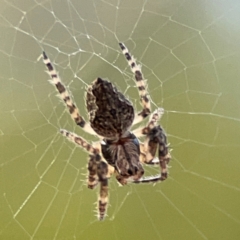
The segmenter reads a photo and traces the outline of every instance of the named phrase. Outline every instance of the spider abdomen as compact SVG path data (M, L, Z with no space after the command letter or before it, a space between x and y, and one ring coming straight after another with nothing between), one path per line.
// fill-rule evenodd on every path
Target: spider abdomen
M102 79L98 77L88 89L86 96L86 103L87 109L89 113L89 119L92 127L96 133L107 138L117 138L127 131L130 127L134 119L134 109L132 103L120 92L117 89L112 83L106 80Z

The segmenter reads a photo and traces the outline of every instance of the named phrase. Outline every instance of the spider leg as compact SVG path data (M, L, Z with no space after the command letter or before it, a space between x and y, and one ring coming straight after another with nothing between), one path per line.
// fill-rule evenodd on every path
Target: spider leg
M98 200L98 219L100 220L104 220L106 214L108 202L108 186L109 170L108 166L110 166L105 162L101 160L101 156L98 154L94 154L96 155L90 155L90 159L88 165L89 176L88 181L88 188L93 189L99 181L100 185L100 190Z
M99 148L95 148L83 138L75 134L61 128L60 133L64 136L70 141L81 147L91 154L90 157L90 159L88 163L88 169L89 173L88 178L88 188L93 189L98 183L97 166L95 158L96 155L99 155L100 151Z
M60 133L64 136L70 141L76 144L84 149L91 154L99 154L100 152L100 143L98 147L94 147L84 139L76 134L75 134L64 129L60 129Z
M151 118L147 126L141 129L137 129L135 134L139 136L146 135L146 139L144 143L140 145L140 150L141 152L140 159L143 163L150 164L154 164L159 163L161 169L161 174L159 175L147 177L142 177L141 179L131 181L134 183L144 183L151 182L164 181L168 176L168 164L171 158L170 152L169 152L168 148L167 137L164 131L161 127L161 126L157 124L157 122L162 115L163 113L163 109L159 108L153 113ZM159 162L154 158L155 155L157 151L158 148L158 154Z
M89 189L93 189L98 185L96 184L100 183L100 191L98 201L98 211L99 213L98 218L99 220L103 220L106 214L108 202L108 179L112 174L114 172L114 168L106 163L106 162L102 160L100 153L100 148L94 147L84 139L77 135L66 130L61 129L60 131L62 135L63 135L70 141L85 149L86 151L90 153L90 158L88 162L88 173L89 171L88 180L88 187Z
M152 113L148 123L146 127L142 128L141 127L134 130L133 133L136 137L140 137L147 134L145 133L148 133L149 129L152 129L153 127L158 125L158 121L160 120L164 113L164 109L163 108L159 108L157 109Z
M145 160L143 157L143 162L146 163L151 164L152 159L149 161L148 157L151 156L154 162L153 156L155 155L157 147L158 147L158 151L159 163L161 171L161 174L155 176L143 177L137 180L134 180L130 182L137 183L148 183L152 182L163 181L167 179L168 175L168 164L171 158L170 151L169 153L166 135L161 127L159 125L154 127L149 131L148 136L149 141L148 142L148 147L146 156Z
M127 178L116 172L115 175L116 173L116 179L119 183L122 187L123 186L127 184L128 182L128 178Z
M127 48L123 43L119 43L119 45L128 62L128 63L131 68L131 69L135 76L136 84L138 88L141 104L143 108L143 110L135 116L135 118L133 124L137 124L149 115L151 111L150 101L146 87L145 81L141 70L141 66L137 64L134 58L129 52Z
M59 93L61 98L64 102L67 107L72 118L78 126L79 126L85 131L91 134L96 134L92 129L90 126L90 124L85 122L84 118L81 116L79 110L71 98L69 93L66 88L62 82L49 58L47 56L45 52L43 52L43 61L45 64L48 70L48 72L52 79L52 82L55 86Z
M101 156L98 154L94 154L96 155L90 155L90 159L88 165L89 176L88 181L88 188L93 189L96 185L96 183L100 183L100 190L98 200L98 219L100 220L104 220L106 214L108 202L108 187L109 169L109 165L105 162L101 160ZM97 178L97 182L96 181Z
M153 157L156 155L157 145L150 142L149 141L149 137L147 136L143 145L143 143L140 144L140 153L141 151L140 157L140 161L146 164L150 164L152 165L159 164L159 159ZM152 129L159 124L158 123L159 120L162 116L164 112L164 109L162 108L158 108L152 113L148 123L146 127L142 128L141 127L137 129L134 130L133 133L138 138L148 134L151 129ZM148 145L151 144L151 146Z
M98 166L97 171L100 184L100 193L98 201L98 208L99 214L98 218L99 220L103 220L106 214L107 207L108 203L108 164L102 161L98 164Z

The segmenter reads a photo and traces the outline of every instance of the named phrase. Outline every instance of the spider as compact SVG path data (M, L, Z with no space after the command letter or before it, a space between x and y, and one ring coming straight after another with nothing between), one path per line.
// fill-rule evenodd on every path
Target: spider
M159 108L151 114L151 110L150 101L141 68L136 62L134 58L123 43L118 43L121 49L126 58L131 69L134 74L140 98L142 109L139 113L135 114L134 108L131 102L109 81L98 77L88 88L86 94L86 106L89 117L89 123L84 120L65 86L61 81L50 60L43 51L43 60L51 77L51 81L56 87L72 118L78 126L88 133L99 136L100 141L94 145L74 133L61 129L59 132L69 140L86 150L89 154L88 167L88 188L93 189L100 183L100 191L98 199L98 219L101 220L105 219L108 202L108 180L114 173L117 180L122 186L128 183L145 183L163 181L169 176L167 170L169 161L171 157L168 148L167 138L165 133L161 126L157 123L163 113L163 109ZM161 173L155 176L143 177L144 172L143 164L159 164ZM146 126L130 132L132 125L137 124L150 115L151 115ZM145 142L141 143L138 138L145 135ZM154 157L158 149L158 158Z

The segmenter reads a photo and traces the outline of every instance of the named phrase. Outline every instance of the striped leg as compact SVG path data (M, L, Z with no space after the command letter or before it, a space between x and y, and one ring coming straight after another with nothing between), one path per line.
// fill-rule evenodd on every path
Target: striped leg
M156 176L144 177L138 180L132 181L135 183L144 183L151 182L164 181L168 176L168 164L171 158L170 153L168 149L167 137L164 131L161 127L157 122L163 114L163 109L159 108L153 112L153 113L147 126L141 129L141 127L133 132L138 137L146 135L145 143L140 145L140 161L146 164L159 164L161 169L161 174ZM158 159L154 158L156 154L158 148Z
M100 220L104 220L104 216L105 217L108 205L108 164L105 162L101 161L98 165L97 171L100 184L100 192L98 200L98 214L99 212L98 219Z
M148 123L146 127L142 128L138 128L133 131L133 132L136 137L140 137L147 134L152 128L158 125L158 122L164 113L164 109L163 108L159 108L157 109L152 113Z
M109 170L108 166L109 166L106 162L102 161L101 160L101 156L98 154L95 155L91 155L90 158L88 166L89 175L88 182L88 186L91 190L92 189L96 186L99 181L100 185L100 190L98 200L98 219L100 220L104 220L106 213L108 205L108 186Z
M161 173L155 176L151 176L143 177L137 180L133 180L130 182L137 183L148 183L162 181L166 180L168 176L168 164L171 158L170 151L169 153L168 146L166 136L163 130L160 126L156 126L149 132L148 137L148 149L146 152L145 146L142 145L140 149L142 153L140 157L141 161L147 164L159 164ZM157 149L158 147L158 161L154 158Z
M143 109L140 113L138 113L134 120L134 123L132 124L135 124L141 121L149 115L151 111L150 101L148 95L148 91L147 93L145 82L141 69L140 65L137 64L133 56L131 56L131 55L126 47L123 43L119 43L121 49L126 58L131 69L134 74L140 97L140 99Z
M140 157L140 161L146 164L150 164L154 165L155 164L159 164L159 160L156 158L154 158L155 154L156 154L157 146L156 144L150 145L148 145L152 142L149 142L150 138L149 137L150 134L149 134L152 129L158 125L158 122L159 120L162 116L164 112L164 109L162 108L158 108L152 113L148 123L146 127L142 128L141 127L134 130L133 133L137 138L141 137L145 135L146 137L144 143L141 143L140 146L140 153L141 151Z
M97 160L96 159L96 155L99 155L100 151L100 149L99 148L95 148L83 138L71 132L67 132L69 131L62 129L61 128L60 133L64 136L70 141L81 147L91 154L90 157L90 159L88 163L88 169L89 173L88 180L88 188L92 189L98 184L97 167L97 163L96 165ZM101 160L101 156L98 160L99 161Z
M108 179L112 174L114 172L114 168L110 166L104 161L101 159L100 152L99 148L95 148L85 140L79 136L73 133L69 132L65 130L60 130L60 131L69 141L73 142L86 150L90 153L90 158L88 164L88 173L89 171L88 180L88 187L89 189L93 189L98 185L96 184L100 183L100 191L98 201L98 213L99 211L98 218L99 220L103 220L106 214L108 202Z
M72 118L75 122L76 124L82 128L87 132L91 134L96 134L91 128L89 123L86 123L82 116L80 115L79 110L71 98L69 93L63 83L62 83L60 78L54 68L50 60L47 56L45 52L43 52L43 60L48 70L48 72L52 79L52 83L54 84L58 91L62 100L63 100L69 110L69 112Z

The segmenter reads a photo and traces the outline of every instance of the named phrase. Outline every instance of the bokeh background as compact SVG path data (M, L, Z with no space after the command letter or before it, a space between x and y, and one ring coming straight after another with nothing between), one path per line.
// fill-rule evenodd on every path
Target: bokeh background
M240 167L239 149L240 141L240 2L236 0L193 0L99 0L69 0L65 1L51 0L28 0L22 1L6 0L0 2L0 239L31 239L35 240L46 239L117 239L240 239L240 183L239 179ZM125 43L141 65L147 82L153 108L162 107L166 110L161 122L166 131L173 150L169 179L162 183L155 184L119 186L113 177L110 182L110 204L105 221L99 222L96 218L96 206L98 189L91 191L86 188L86 179L88 154L63 138L58 132L61 127L77 133L90 141L97 141L96 137L88 135L75 126L58 97L54 88L48 81L49 77L45 72L45 66L39 57L43 49L47 52L65 84L71 92L83 116L87 119L84 96L85 88L98 76L111 80L133 103L136 108L140 109L137 89L131 72L118 46L120 41ZM158 167L146 167L146 175L158 174Z

